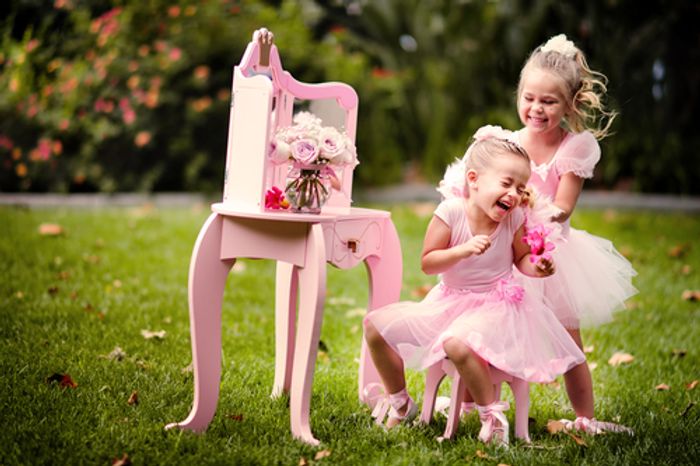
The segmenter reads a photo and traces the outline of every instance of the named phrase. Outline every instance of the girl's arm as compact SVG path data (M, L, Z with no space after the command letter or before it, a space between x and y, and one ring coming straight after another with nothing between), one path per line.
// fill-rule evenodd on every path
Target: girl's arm
M424 240L421 262L422 271L427 274L437 274L446 271L460 261L474 254L480 254L487 250L490 245L490 239L485 235L477 235L465 243L450 247L451 231L450 227L442 220L438 216L433 216L428 226Z
M583 187L584 179L571 172L566 172L560 179L554 201L555 206L562 210L562 213L550 220L562 223L568 219L573 212Z
M554 274L554 263L550 260L542 258L536 263L530 262L530 249L522 240L524 233L524 227L522 224L515 234L512 243L514 258L514 263L518 270L525 275L536 277L545 277Z

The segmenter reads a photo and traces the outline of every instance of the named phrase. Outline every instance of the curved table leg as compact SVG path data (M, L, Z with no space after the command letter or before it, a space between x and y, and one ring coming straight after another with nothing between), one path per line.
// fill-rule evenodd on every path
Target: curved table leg
M369 256L366 260L370 284L369 289L369 297L368 312L397 301L400 297L402 282L402 260L400 240L392 220L387 218L383 227L383 239L381 253L381 257L375 256ZM381 383L379 376L370 355L363 337L360 359L358 386L360 400L365 403L371 403L364 390L368 385L374 383Z
M297 300L298 276L293 264L278 261L276 269L275 322L275 371L273 387L271 397L277 397L290 390L291 380L295 334L296 304Z
M235 260L221 260L222 218L217 214L212 214L207 220L201 230L194 247L190 264L188 289L194 376L194 400L192 409L187 418L181 422L168 424L165 428L170 429L176 427L196 431L204 431L215 414L218 399L221 371L221 318L222 302L227 276Z
M312 445L318 445L319 441L314 438L310 428L309 419L311 391L322 323L326 284L326 266L323 230L320 224L312 224L309 228L305 261L305 266L299 270L299 306L296 341L294 355L290 399L290 415L291 429L293 436Z

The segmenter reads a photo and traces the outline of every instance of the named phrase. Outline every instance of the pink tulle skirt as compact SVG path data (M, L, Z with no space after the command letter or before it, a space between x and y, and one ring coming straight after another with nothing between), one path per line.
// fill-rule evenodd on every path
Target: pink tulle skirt
M542 280L519 275L528 293L539 293L544 295L549 306L563 325L568 328L574 328L595 326L611 321L614 312L625 308L625 301L638 292L632 284L632 278L636 273L629 261L618 252L610 241L573 228L569 232L568 238L562 238L555 241L556 247L552 254L554 259L556 270L555 274Z
M542 300L525 294L523 288L513 278L499 282L491 290L480 292L452 289L441 283L434 287L421 302L401 302L389 305L369 313L365 318L374 325L388 343L403 359L407 368L424 369L445 358L443 343L449 338L456 338L474 351L493 366L507 373L531 382L549 382L572 367L585 361L585 357L567 332L548 308L543 305Z

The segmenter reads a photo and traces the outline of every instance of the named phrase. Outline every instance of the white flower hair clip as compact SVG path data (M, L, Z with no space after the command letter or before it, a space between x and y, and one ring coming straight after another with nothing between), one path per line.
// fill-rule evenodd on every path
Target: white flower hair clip
M565 57L573 59L575 57L578 50L572 41L568 40L565 34L560 34L549 39L545 44L540 47L540 52L556 52L565 56Z
M504 129L500 126L491 125L487 125L479 128L474 135L473 138L476 141L481 141L493 138L505 140L510 140L512 136L512 132L508 130Z

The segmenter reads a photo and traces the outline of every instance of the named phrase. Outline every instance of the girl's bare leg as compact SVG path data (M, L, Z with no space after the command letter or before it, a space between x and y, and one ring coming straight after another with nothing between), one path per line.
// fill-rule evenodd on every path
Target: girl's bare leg
M590 419L594 417L594 401L592 379L590 371L586 361L574 367L564 374L565 384L568 396L577 417L586 417ZM579 329L566 329L582 351L583 345Z
M467 346L454 338L449 338L444 342L443 347L448 358L452 361L466 385L468 391L473 399L478 405L485 406L495 402L495 396L494 387L492 383L488 364Z

